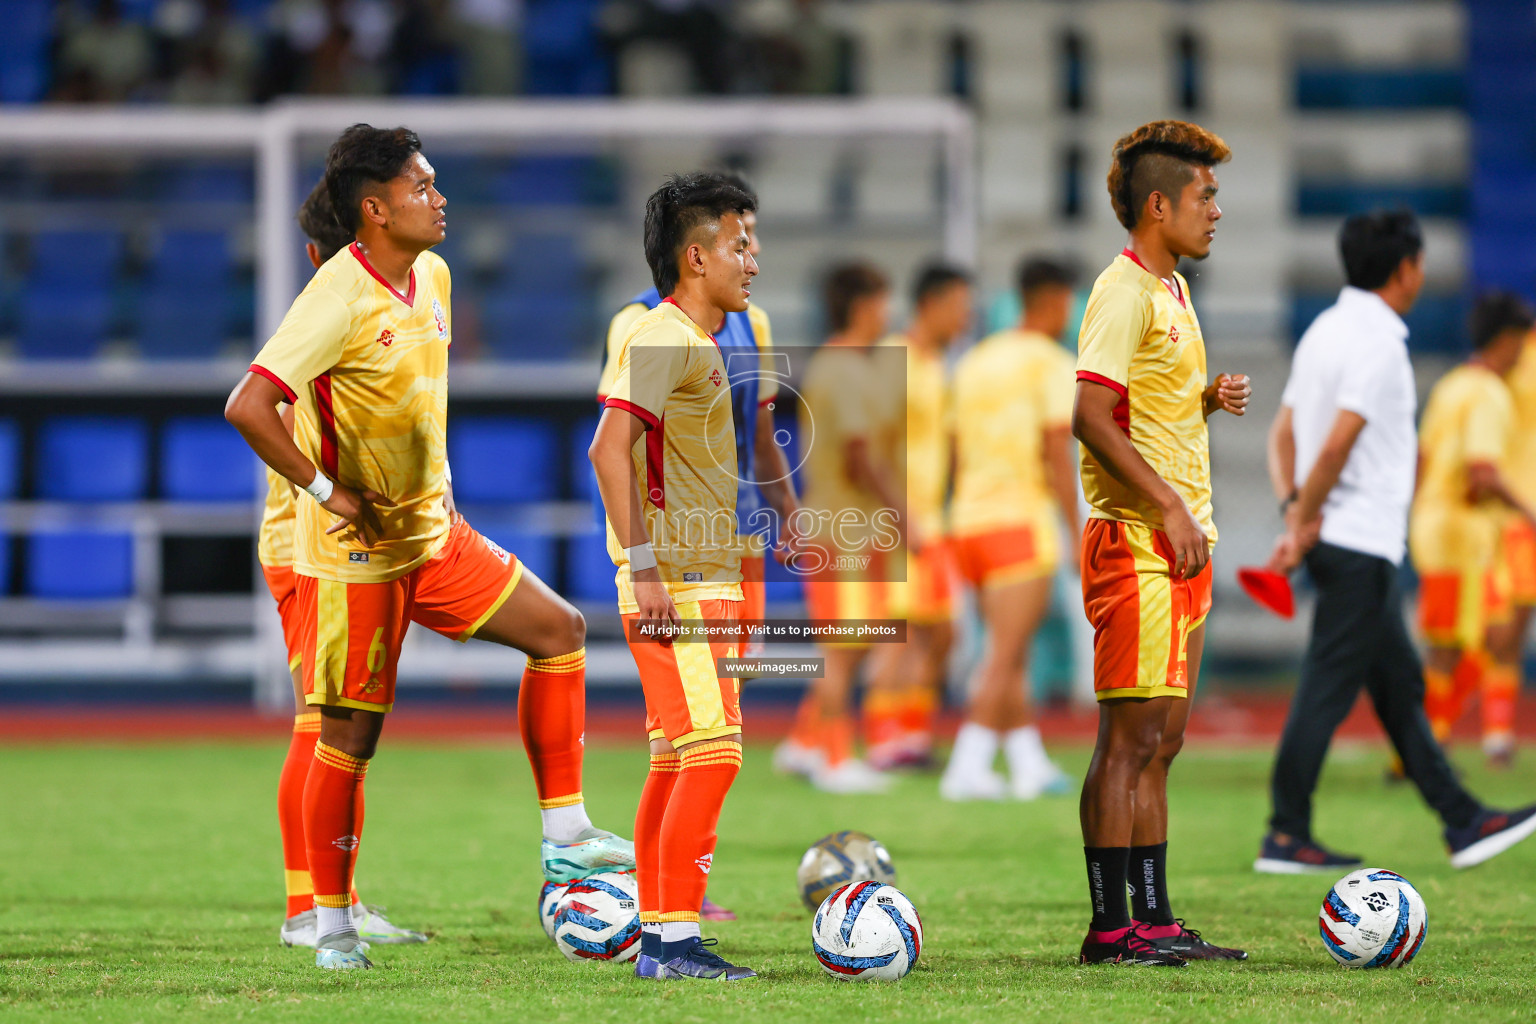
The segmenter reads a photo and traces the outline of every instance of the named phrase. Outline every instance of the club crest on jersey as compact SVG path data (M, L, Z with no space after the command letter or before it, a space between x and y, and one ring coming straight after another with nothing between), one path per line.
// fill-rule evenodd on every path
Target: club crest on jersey
M491 540L482 536L482 539L487 547L492 553L496 557L501 561L503 565L509 565L511 555L507 551Z
M395 337L392 331L388 329L384 329L376 340L376 343L385 347L389 347L392 343Z
M1171 324L1169 328L1168 335L1170 343L1178 344L1179 339L1179 332L1176 324Z
M431 307L437 330L439 339L446 339L447 335L447 327L445 311L439 299L434 297L431 303Z

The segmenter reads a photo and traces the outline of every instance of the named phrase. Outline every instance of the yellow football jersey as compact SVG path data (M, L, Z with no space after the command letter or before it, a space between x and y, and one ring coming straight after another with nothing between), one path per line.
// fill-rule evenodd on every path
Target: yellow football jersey
M294 440L300 449L328 476L350 487L375 491L394 502L394 507L377 507L383 535L366 548L352 529L326 535L335 518L307 496L297 503L293 564L299 574L340 582L381 582L398 578L432 557L448 539L449 521L444 507L446 451L447 357L451 338L449 312L451 278L443 259L424 251L413 265L406 294L400 294L373 271L355 242L325 263L294 302L277 331L258 353L251 370L272 379L297 406Z
M1536 331L1526 339L1521 357L1514 370L1505 380L1513 399L1516 423L1508 458L1508 484L1527 506L1536 508Z
M956 367L952 392L955 415L956 463L951 532L960 537L1021 525L1038 525L1053 529L1054 498L1048 487L1042 442L1045 430L1070 427L1075 385L1073 356L1050 338L1037 332L1009 329L989 336L963 354Z
M292 486L287 480L268 467L265 472L268 488L258 535L257 553L260 565L272 567L290 567L293 562L296 504Z
M1468 466L1490 462L1506 472L1516 422L1514 404L1505 381L1487 367L1467 362L1450 371L1431 389L1420 426L1421 473L1410 516L1409 543L1414 562L1421 571L1470 568L1487 563L1497 550L1498 537L1509 511L1493 499L1473 503L1469 495Z
M618 355L632 327L641 316L652 308L641 302L631 302L620 309L611 320L606 339L606 356L597 388L598 402L605 401L611 392L618 365ZM763 375L758 384L759 405L772 401L778 394L778 375L768 356L773 347L770 321L766 313L757 305L749 305L746 313L752 325L754 341L764 357Z
M736 529L737 467L733 418L725 367L716 342L670 300L637 318L620 350L606 407L623 409L639 417L648 427L633 449L634 468L641 487L647 531L659 565L660 576L675 601L741 600L740 548ZM630 567L609 518L607 522L608 551L615 564L620 612L637 612Z
M896 512L884 510L877 493L849 476L845 453L850 440L864 439L872 465L884 461L898 484L905 471L903 446L889 444L887 433L900 429L904 411L900 376L906 360L893 350L824 344L809 358L800 387L799 441L804 489L800 505L807 511L806 534L842 549L855 549L876 538L889 548L898 540ZM897 465L889 465L893 447Z
M942 354L925 352L912 345L906 336L898 334L882 341L880 345L899 347L905 351L905 421L888 424L883 434L880 457L892 474L905 475L908 513L922 537L935 538L945 531L944 509L949 472L951 430L947 371Z
M1125 250L1100 275L1091 291L1080 332L1077 377L1109 386L1121 396L1114 417L1151 468L1181 495L1213 544L1218 536L1213 519L1208 439L1202 399L1208 367L1201 329L1191 304L1186 280L1175 272L1179 298ZM1161 530L1161 511L1119 482L1082 445L1081 468L1084 491L1093 518L1143 523Z

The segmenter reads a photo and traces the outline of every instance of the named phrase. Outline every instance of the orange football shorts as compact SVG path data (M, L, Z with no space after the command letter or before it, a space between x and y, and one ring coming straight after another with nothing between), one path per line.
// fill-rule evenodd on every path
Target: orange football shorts
M296 575L291 565L279 566L262 565L261 569L271 594L277 605L290 671L298 669L302 658L300 617L297 613L296 590Z
M971 587L984 589L1016 583L1051 575L1055 572L1057 554L1054 533L1048 536L1037 525L1021 525L954 538L955 560L960 574Z
M737 656L739 649L736 638L723 638L718 640L663 643L629 640L629 646L640 674L646 709L646 728L649 739L667 739L674 747L736 733L742 729L739 678L718 676L717 659ZM680 601L675 604L681 620L740 621L742 601L714 599L701 601ZM637 613L623 614L626 636L630 636L630 624L640 619Z
M1090 518L1084 531L1081 568L1085 613L1095 632L1094 689L1099 700L1167 696L1188 697L1190 686L1187 656L1187 634L1203 623L1211 608L1213 574L1210 562L1193 580L1173 579L1174 554L1165 534L1146 525Z
M306 703L386 712L392 709L400 648L410 623L414 622L459 641L466 641L506 602L525 572L517 558L457 519L440 553L399 579L381 583L344 583L297 575L295 615L300 619L301 667Z
M765 565L765 556L760 553L755 555L744 554L741 559L741 571L742 577L741 588L743 596L741 618L743 622L759 622L764 618L766 611L766 592L764 579Z
M1511 516L1502 538L1503 561L1509 569L1510 599L1513 604L1523 607L1536 606L1536 527L1522 516Z
M1507 623L1512 615L1511 590L1511 573L1501 561L1490 567L1474 566L1462 571L1424 572L1420 574L1419 614L1421 632L1431 645L1479 651L1486 646L1486 633L1489 626Z
M831 563L805 580L804 589L808 617L813 620L879 620L894 618L904 584L890 582L886 576L886 553L871 549L857 555L841 554L830 556L844 561ZM820 643L824 648L862 649L870 645L863 641ZM861 568L847 559L867 559Z
M954 616L955 584L955 560L952 544L946 537L929 541L917 552L908 554L906 584L901 588L898 615L912 623L920 625L931 625L950 621Z

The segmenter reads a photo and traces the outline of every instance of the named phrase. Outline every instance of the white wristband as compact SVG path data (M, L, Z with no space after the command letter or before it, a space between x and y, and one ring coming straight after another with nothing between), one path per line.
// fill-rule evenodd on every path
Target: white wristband
M640 544L624 549L631 571L636 572L657 567L658 563L650 542Z
M332 496L334 485L332 481L324 475L322 471L317 470L314 480L303 489L318 502L322 504Z

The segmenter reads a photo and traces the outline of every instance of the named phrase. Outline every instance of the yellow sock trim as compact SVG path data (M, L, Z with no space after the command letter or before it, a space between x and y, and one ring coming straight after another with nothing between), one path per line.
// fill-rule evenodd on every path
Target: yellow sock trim
M659 913L652 911L643 911L639 913L639 920L642 925L649 924L655 924L659 923Z
M351 893L344 893L339 895L325 895L315 894L314 899L315 905L334 909L345 908L353 905Z
M541 659L529 658L526 663L526 669L534 671L558 674L568 674L585 668L585 647L572 652L548 658Z
M650 758L650 772L677 772L681 770L681 759L676 752L664 754L652 754Z
M573 806L584 802L583 794L579 791L574 794L546 799L540 799L538 803L541 810Z
M313 885L310 873L307 869L297 870L293 869L285 869L285 880L286 896L290 897L309 895L313 894Z
M298 733L319 733L321 724L321 712L309 712L295 715L293 732Z
M656 914L657 923L682 922L699 922L701 914L697 911L680 911Z
M681 754L681 768L685 769L724 764L732 764L739 767L742 762L742 754L741 745L736 741L721 740L703 743Z
M315 759L325 765L339 770L355 773L360 780L366 773L370 762L365 759L356 758L321 742L317 742L315 749Z

